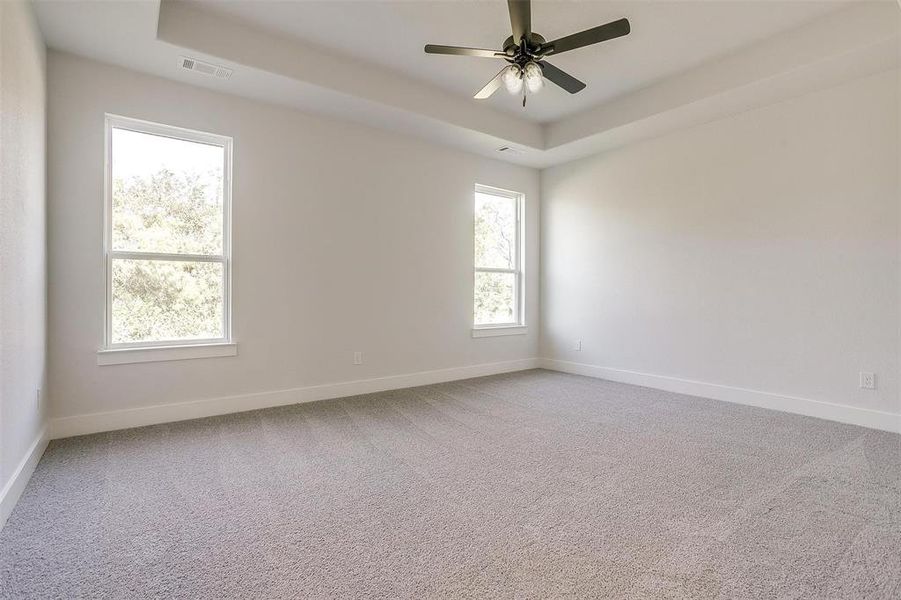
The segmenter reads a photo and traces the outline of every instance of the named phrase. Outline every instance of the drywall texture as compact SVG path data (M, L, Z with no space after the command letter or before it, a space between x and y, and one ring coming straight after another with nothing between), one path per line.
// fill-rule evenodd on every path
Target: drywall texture
M738 387L895 413L899 412L898 361L899 301L898 72L889 71L757 110L542 172L542 355L550 358ZM859 371L876 372L878 390L864 390L858 387Z
M48 65L50 147L49 151L50 389L53 416L67 416L138 407L534 357L538 347L538 173L359 125L339 122L148 76L51 51ZM233 329L238 345L238 357L98 367L95 354L102 341L104 285L102 259L104 112L232 136L234 140L233 203ZM526 193L526 319L533 325L527 335L472 339L473 190L475 182ZM364 352L364 365L352 366L353 351Z
M36 400L37 389L44 387L46 344L45 112L46 98L44 45L29 3L0 1L0 149L0 490L4 487L40 433L43 422L42 412Z

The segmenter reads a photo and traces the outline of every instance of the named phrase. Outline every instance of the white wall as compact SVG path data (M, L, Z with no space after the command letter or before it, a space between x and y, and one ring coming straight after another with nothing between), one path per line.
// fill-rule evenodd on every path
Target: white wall
M891 71L593 157L542 171L542 356L610 369L691 380L899 414L898 352L899 312L898 73ZM858 371L875 371L879 388L873 391L858 389ZM573 350L575 339L582 339L582 351Z
M37 390L44 388L46 353L46 320L45 133L45 52L43 42L28 3L0 1L0 502L0 527L20 490L13 477L28 457L29 451L39 439L44 421L42 411L37 402ZM30 473L21 478L22 487Z
M532 358L538 349L538 171L493 161L378 130L228 96L51 51L49 55L49 197L50 347L49 380L53 417L64 417L464 366ZM234 252L233 327L239 353L236 357L98 367L96 352L101 343L103 304L102 233L103 129L105 112L234 136L233 238ZM527 209L527 318L532 325L528 335L478 339L471 338L473 186L476 182L525 192ZM365 365L352 366L352 352L364 351Z
M243 395L466 366L543 357L606 368L764 392L793 411L792 397L899 414L899 313L898 74L884 73L542 172L542 342L538 347L538 177L536 172L373 129L219 94L54 52L49 57L50 382L53 417L62 418ZM101 342L103 278L101 250L104 111L235 136L234 331L240 347L238 357L97 367L95 353ZM520 190L527 194L529 335L482 339L470 338L473 182ZM859 390L858 371L877 372L878 390ZM365 365L350 365L353 350L365 352ZM148 412L147 422L183 413ZM575 338L583 341L581 353L571 349Z

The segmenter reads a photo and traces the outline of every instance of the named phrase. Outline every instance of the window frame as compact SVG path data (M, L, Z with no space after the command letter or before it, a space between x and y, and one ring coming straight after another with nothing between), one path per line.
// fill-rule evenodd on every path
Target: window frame
M480 267L476 265L475 246L475 237L473 237L473 292L471 296L472 308L472 325L473 337L486 337L496 335L512 335L526 332L525 305L525 282L524 263L525 241L524 221L525 209L525 194L510 190L476 183L473 194L473 236L475 236L475 194L479 193L515 201L516 206L515 247L515 264L513 269L492 267ZM475 279L479 272L492 273L509 273L514 275L514 321L506 323L491 323L481 324L475 322Z
M112 352L222 345L232 345L232 253L231 226L233 138L225 136L107 113L105 117L103 266L105 291L104 295L103 338L100 352ZM113 219L112 196L112 172L113 168L112 145L112 133L114 129L121 129L179 140L221 147L224 155L222 204L223 234L221 254L187 254L152 252L118 251L112 249L112 223ZM196 339L176 339L140 342L112 343L112 308L113 304L112 275L114 259L198 262L213 262L222 264L223 280L223 337Z

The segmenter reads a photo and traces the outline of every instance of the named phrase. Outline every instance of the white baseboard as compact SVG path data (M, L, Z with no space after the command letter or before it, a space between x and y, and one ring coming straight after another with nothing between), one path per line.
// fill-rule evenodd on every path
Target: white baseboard
M56 418L50 421L50 438L55 439L114 430L206 417L286 405L418 386L515 371L538 368L539 359L531 358L398 375L362 380L216 398L90 414Z
M33 473L49 442L46 428L43 428L34 441L4 487L0 491L0 529L2 529Z
M48 439L53 439L246 411L418 386L541 367L548 369L724 401L789 412L877 429L901 433L901 415L748 389L559 360L533 358L444 369L353 381L239 395L130 409L57 418L50 420Z
M793 413L897 433L901 433L901 414L897 414L748 389L658 375L545 358L538 361L542 368L646 387L695 396Z

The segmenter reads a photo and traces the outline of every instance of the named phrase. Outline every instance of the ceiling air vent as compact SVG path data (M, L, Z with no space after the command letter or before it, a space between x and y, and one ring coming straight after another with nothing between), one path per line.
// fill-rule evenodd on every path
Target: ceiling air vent
M497 152L509 155L521 155L525 153L523 149L512 146L503 146L499 148L498 147Z
M232 69L191 58L185 57L181 57L180 62L180 67L187 70L193 71L210 76L214 76L221 79L229 79L233 73Z

